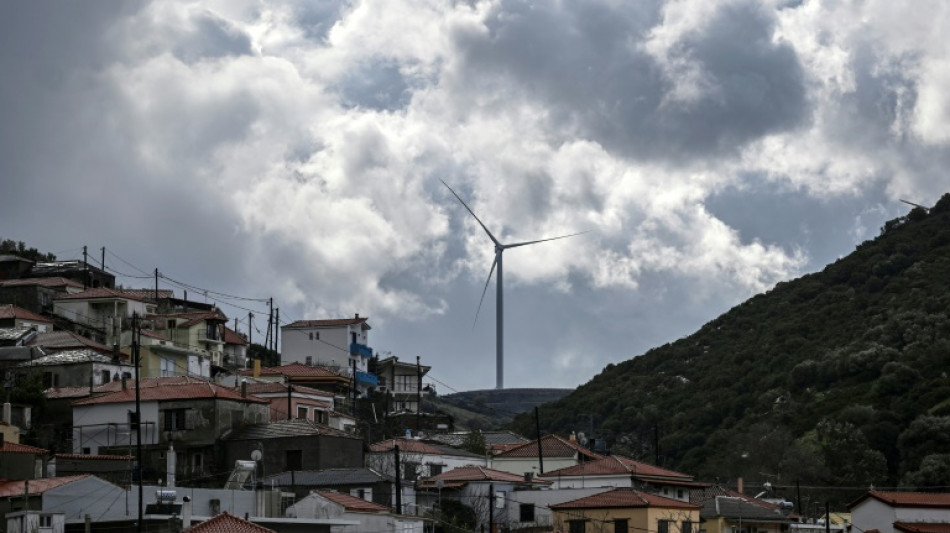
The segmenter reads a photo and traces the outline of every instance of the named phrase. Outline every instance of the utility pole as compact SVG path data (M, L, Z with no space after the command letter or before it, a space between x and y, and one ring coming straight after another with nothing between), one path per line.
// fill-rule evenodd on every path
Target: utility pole
M489 533L493 533L494 515L494 499L495 497L493 487L493 483L490 483L489 486L488 503L489 507L489 520L488 529Z
M358 394L356 375L356 360L351 361L352 375L352 413L355 419L357 416L357 411L356 407L357 401L357 392Z
M278 341L279 327L280 319L279 308L276 308L275 312L274 333L274 352L279 351L278 345Z
M422 400L422 375L421 370L420 357L417 355L417 399L416 422L416 430L417 432L421 431L421 422Z
M138 477L138 510L137 531L140 533L143 531L143 504L142 453L141 430L141 422L139 369L140 365L140 326L137 312L134 312L132 319L133 328L132 329L133 353L135 364L135 405L136 411L135 415L136 433L136 456L137 464L136 468Z
M292 420L291 410L292 412L292 386L289 382L287 385L287 420Z
M158 286L159 272L158 268L154 268L154 297L156 305L157 307L158 305L159 298L158 293L159 289Z
M105 270L105 246L101 247L101 268L104 272Z
M393 448L394 452L394 461L395 475L394 475L396 486L395 505L397 514L402 514L402 484L401 482L402 478L400 468L400 461L399 446L395 443Z
M267 331L265 339L265 347L270 350L271 342L271 330L272 328L274 315L273 310L273 298L269 298L268 303L269 311L268 316Z
M539 408L535 405L535 411L536 431L538 451L539 469L539 475L544 473L543 461L543 457L541 437L540 427Z
M88 270L87 255L87 247L85 244L83 247L83 290L87 289Z

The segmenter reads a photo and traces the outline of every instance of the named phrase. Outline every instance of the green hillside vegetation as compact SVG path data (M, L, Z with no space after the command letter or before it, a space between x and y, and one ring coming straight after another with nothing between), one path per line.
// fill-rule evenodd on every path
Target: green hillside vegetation
M708 480L759 480L794 492L793 485L827 488L813 497L842 503L871 486L929 490L950 488L950 299L950 195L945 195L929 212L917 207L905 217L887 222L878 238L860 244L854 253L813 274L777 286L742 303L689 336L618 364L612 364L569 396L541 408L542 430L561 434L587 429L587 417L577 413L593 413L596 437L606 439L615 453L660 464ZM533 417L523 415L514 420L513 429L533 435Z

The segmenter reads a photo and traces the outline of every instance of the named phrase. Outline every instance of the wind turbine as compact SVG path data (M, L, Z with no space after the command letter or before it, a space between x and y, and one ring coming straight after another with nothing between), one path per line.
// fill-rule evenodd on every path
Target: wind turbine
M455 197L476 220L494 244L495 248L495 255L476 313L476 322L489 283L497 265L496 296L496 389L504 389L503 345L503 252L508 249L575 236L587 232L582 232L537 240L512 243L503 243L498 240L465 202L445 181L440 179Z

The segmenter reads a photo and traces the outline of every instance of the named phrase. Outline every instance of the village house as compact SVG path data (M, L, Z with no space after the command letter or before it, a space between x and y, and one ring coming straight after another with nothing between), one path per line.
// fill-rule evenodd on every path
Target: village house
M419 480L415 485L416 491L417 514L437 515L446 500L453 500L471 508L475 512L476 528L484 527L488 530L490 521L494 524L505 524L509 522L507 500L516 489L548 487L550 482L532 479L507 472L495 470L482 466L470 465L452 469L437 475Z
M82 284L62 277L11 279L0 281L0 303L6 303L15 305L41 315L53 315L53 301L62 296L78 293L84 290Z
M554 513L554 527L567 533L593 533L609 529L615 533L626 533L638 531L649 531L659 533L686 533L698 531L700 521L700 507L693 504L629 488L615 488L608 491L571 501L552 505L551 508Z
M857 531L877 530L881 533L893 533L897 532L914 533L946 532L950 523L950 493L896 492L870 490L849 505L853 529Z
M392 513L389 507L368 501L345 493L330 491L315 491L287 509L290 516L301 518L316 518L329 517L352 521L359 524L358 529L362 531L397 531L401 533L423 533L426 529L427 521L419 517L408 516Z
M270 418L269 402L204 380L185 377L149 378L141 380L139 389L141 417L140 422L141 441L146 450L143 460L144 479L164 479L170 474L185 483L210 482L222 473L215 469L224 461L218 449L218 440L226 433L243 425L265 422ZM99 395L73 401L72 453L126 455L137 440L134 419L136 393L135 381L121 380L96 389ZM168 473L169 461L166 455L174 447L174 470Z
M378 382L376 376L368 371L368 363L374 352L368 345L368 333L371 328L365 318L356 314L354 318L344 319L310 320L300 320L281 327L282 350L281 355L283 364L298 363L309 366L320 366L342 375L355 378L356 385L361 394L366 394L371 387L377 386Z
M232 429L220 440L224 456L220 467L230 469L236 461L253 459L256 450L260 454L258 478L278 472L338 468L361 467L364 459L362 438L354 435L303 419L293 419L243 425Z
M709 484L694 481L692 476L658 467L621 456L609 456L556 470L548 470L545 464L545 473L539 474L539 478L551 481L554 488L617 487L630 487L683 501L690 501L690 490L709 486Z
M337 468L317 470L287 471L269 475L263 478L264 486L276 486L294 493L299 500L314 490L332 490L390 507L393 500L394 480L370 468L355 467L353 468Z
M2 304L0 307L0 328L32 328L39 332L52 331L53 327L53 320L49 318L12 304Z
M56 298L53 303L53 310L62 329L69 330L108 346L122 346L132 344L128 342L123 342L122 335L124 331L130 331L132 315L144 316L156 311L156 304L147 297L145 292L132 290L119 290L103 287L99 287L73 294L69 294Z
M541 456L543 460L543 471L548 472L579 465L586 462L602 459L602 456L580 445L574 440L570 440L554 435L546 435L541 438ZM539 451L538 440L534 440L509 448L492 456L490 462L491 468L521 475L536 475L540 472Z

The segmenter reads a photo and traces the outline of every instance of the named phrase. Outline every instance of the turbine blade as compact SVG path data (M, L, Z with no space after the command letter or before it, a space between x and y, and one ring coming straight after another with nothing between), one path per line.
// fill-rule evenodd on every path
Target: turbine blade
M445 181L440 178L440 180L452 193L457 199L476 220L483 229L494 243L498 246L502 245L482 222L473 211L461 198Z
M502 245L504 249L523 246L537 243L550 241L562 239L575 236L584 234L589 232L590 230L586 231L544 239Z
M483 302L486 292L494 271L495 267L497 263L497 255L491 266L489 274L480 299L473 324L473 331L477 320L481 306Z

